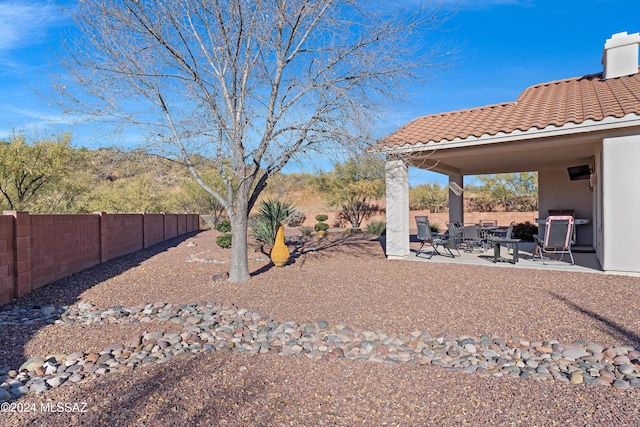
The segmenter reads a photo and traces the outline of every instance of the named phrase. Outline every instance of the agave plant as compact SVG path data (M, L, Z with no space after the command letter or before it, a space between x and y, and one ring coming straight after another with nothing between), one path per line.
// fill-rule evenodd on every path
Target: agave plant
M265 200L261 201L259 211L254 220L250 230L251 236L259 242L263 244L273 245L274 244L277 225L284 221L294 210L295 208L288 204L277 199Z

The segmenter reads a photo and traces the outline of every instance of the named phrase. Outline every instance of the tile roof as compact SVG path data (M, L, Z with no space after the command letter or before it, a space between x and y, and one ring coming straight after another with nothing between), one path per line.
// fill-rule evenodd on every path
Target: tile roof
M429 115L417 118L381 140L380 145L388 147L410 145L422 142L463 139L485 135L492 136L502 132L508 134L517 130L526 131L534 128L541 129L551 125L562 126L568 123L580 124L588 120L599 121L609 117L620 118L632 113L640 115L640 73L606 80L600 73L535 85L528 88L520 95L516 101L457 111Z

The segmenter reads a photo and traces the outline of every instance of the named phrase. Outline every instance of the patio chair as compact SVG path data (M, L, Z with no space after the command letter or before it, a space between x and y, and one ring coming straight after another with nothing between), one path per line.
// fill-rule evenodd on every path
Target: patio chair
M466 251L472 252L476 248L482 248L483 252L485 249L485 241L481 233L480 226L478 225L468 225L464 227L462 233L462 240L466 247Z
M458 221L446 222L448 236L453 244L453 245L459 254L459 248L463 238L462 234L463 230L463 227Z
M448 254L439 252L437 248L440 247L446 251L452 258L455 257L451 249L456 249L449 236L437 234L433 234L430 227L429 221L427 216L416 216L417 235L418 240L422 243L416 254L417 257L421 254L425 244L431 245L433 249L430 254L429 259L431 259L434 254L442 255L446 255Z
M492 238L493 237L508 239L512 239L513 229L516 221L512 221L507 229L497 230L492 233L493 234ZM513 250L513 244L509 243L505 243L507 244L503 244L509 249L507 250Z
M543 264L545 258L542 254L561 254L560 261L563 256L567 252L570 256L572 266L574 262L571 250L571 245L573 244L572 237L574 230L574 220L573 216L550 216L546 219L544 236L541 240L538 235L534 235L537 249Z

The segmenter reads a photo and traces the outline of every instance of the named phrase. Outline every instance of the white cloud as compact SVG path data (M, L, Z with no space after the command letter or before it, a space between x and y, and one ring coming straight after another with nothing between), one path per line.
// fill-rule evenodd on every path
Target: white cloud
M41 43L43 40L43 36L48 28L59 25L62 20L61 14L58 8L52 2L40 2L4 1L0 1L0 51L13 49L30 45Z

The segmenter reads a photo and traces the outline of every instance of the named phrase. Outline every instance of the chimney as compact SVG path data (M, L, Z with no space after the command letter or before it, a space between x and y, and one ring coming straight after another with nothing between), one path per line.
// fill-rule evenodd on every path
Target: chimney
M604 68L603 77L607 79L630 75L638 73L638 44L640 44L640 33L629 34L622 32L613 34L605 43L602 61Z

